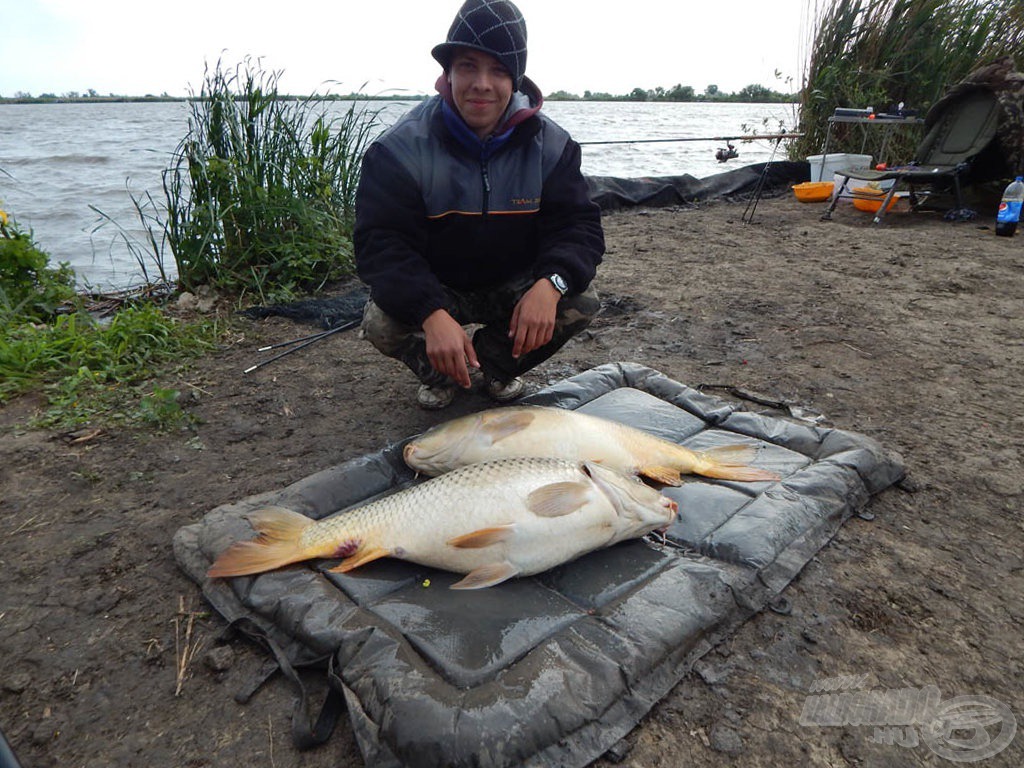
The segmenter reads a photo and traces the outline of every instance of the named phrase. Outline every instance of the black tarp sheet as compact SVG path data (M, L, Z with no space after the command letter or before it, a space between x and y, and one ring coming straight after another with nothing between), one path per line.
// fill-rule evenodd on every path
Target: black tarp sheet
M675 205L704 203L721 199L731 200L748 199L756 196L769 197L786 190L793 184L809 180L810 173L808 161L780 161L749 165L700 179L690 175L632 178L622 178L587 175L586 180L591 198L605 212L636 206L661 207Z
M228 622L243 619L261 628L293 665L331 662L331 684L342 693L363 758L370 766L585 766L615 744L690 670L694 662L777 596L844 521L904 474L900 459L864 435L751 413L635 363L603 365L548 388L520 402L580 410L619 420L696 449L749 439L760 444L757 464L780 473L780 482L743 483L696 478L664 491L679 503L680 515L664 542L637 540L596 552L547 572L474 592L448 590L459 576L385 558L343 575L320 570L333 562L304 564L253 577L211 581L204 575L214 556L231 542L252 535L241 515L264 504L281 504L318 519L417 482L402 460L403 442L312 475L284 489L218 507L174 535L174 556Z

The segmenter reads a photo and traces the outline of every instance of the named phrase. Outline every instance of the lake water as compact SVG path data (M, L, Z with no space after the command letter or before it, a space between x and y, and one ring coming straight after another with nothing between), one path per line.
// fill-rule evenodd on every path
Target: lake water
M144 283L143 272L116 226L105 222L94 207L118 223L131 238L146 238L127 190L139 197L148 192L159 205L163 202L161 175L178 143L187 132L188 104L183 102L152 103L0 105L0 208L13 215L24 229L31 229L37 242L53 262L66 261L74 267L81 284L104 290ZM543 109L581 142L631 141L637 143L584 145L582 165L584 174L625 178L689 174L701 178L771 158L774 141L735 142L740 157L721 165L713 155L725 143L714 137L776 133L795 124L793 105L776 104L644 103L609 102L550 102ZM408 110L412 103L387 103L381 115L386 123ZM656 139L710 139L698 141L651 142ZM342 112L348 106L340 101L333 107ZM173 261L168 254L166 267L173 272Z

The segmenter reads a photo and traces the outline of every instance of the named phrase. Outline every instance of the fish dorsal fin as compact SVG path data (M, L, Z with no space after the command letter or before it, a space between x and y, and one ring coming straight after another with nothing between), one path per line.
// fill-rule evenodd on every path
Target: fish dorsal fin
M501 410L484 415L481 427L481 432L490 438L492 445L503 439L526 429L535 419L535 414L526 410L518 410L505 412Z
M638 474L649 479L663 484L675 486L681 485L680 469L666 466L651 465L653 466L644 466L639 468Z
M498 526L481 529L448 540L447 544L460 548L482 548L505 541L515 532L515 524L506 525Z
M535 490L528 495L526 507L539 517L559 517L576 511L586 504L590 497L591 486L587 483L570 481L549 484Z
M463 590L470 589L479 589L493 586L516 576L520 571L507 561L479 566L449 588Z

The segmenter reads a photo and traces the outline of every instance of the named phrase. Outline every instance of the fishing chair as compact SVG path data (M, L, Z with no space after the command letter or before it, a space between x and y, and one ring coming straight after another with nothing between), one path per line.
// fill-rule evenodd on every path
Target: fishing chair
M849 168L836 171L842 180L821 220L829 220L850 180L854 179L870 182L893 181L872 221L879 224L896 192L903 184L908 187L911 210L916 210L924 201L918 194L919 187L930 187L924 198L937 191L946 191L952 182L957 206L946 218L974 218L974 212L967 209L962 196L962 182L971 169L971 162L995 137L1001 109L995 94L987 88L979 87L944 97L929 110L925 120L925 137L915 151L915 160L906 166L882 170L863 168Z

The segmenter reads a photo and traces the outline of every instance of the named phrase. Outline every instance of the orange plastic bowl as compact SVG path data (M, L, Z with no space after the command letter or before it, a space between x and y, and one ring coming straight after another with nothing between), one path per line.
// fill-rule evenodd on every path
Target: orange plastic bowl
M832 194L834 186L834 182L806 182L797 184L793 186L793 191L797 199L802 202L822 202L829 199Z
M886 192L866 187L852 188L854 196L852 200L854 207L859 210L872 213L878 212L882 205ZM897 202L898 198L894 195L887 206L886 211L891 210Z

